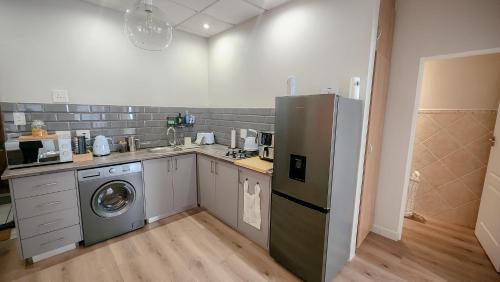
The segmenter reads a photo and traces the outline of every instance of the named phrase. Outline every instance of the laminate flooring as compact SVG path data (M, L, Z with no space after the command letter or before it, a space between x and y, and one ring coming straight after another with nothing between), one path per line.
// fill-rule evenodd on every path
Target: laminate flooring
M0 242L0 281L299 281L296 277L275 262L266 251L203 210L196 209L158 221L141 229L86 248L81 247L57 256L29 265L24 264L18 257L14 240ZM500 276L493 268L470 229L434 222L423 224L407 220L405 224L402 241L396 242L371 233L357 251L357 256L346 265L334 281L500 281Z

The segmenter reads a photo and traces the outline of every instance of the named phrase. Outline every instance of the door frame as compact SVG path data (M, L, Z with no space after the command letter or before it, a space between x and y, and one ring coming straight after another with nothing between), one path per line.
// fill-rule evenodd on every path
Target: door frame
M402 197L400 204L400 210L398 227L396 237L390 236L391 239L396 240L400 240L402 237L404 218L409 181L411 170L411 166L416 134L416 124L420 102L424 70L424 66L426 62L434 60L443 60L467 57L500 53L500 48L494 48L490 49L486 49L469 51L456 53L452 53L427 57L421 57L419 61L419 68L415 100L412 115L410 143L408 148L405 169L405 178Z

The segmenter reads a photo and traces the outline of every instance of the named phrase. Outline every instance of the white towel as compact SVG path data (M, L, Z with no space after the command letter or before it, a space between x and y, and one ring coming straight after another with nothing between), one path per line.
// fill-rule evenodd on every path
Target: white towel
M260 193L261 189L259 184L257 183L254 188L254 193L252 194L249 193L249 187L248 180L245 180L244 185L244 208L243 221L259 230L260 230L261 226L261 216L260 197Z

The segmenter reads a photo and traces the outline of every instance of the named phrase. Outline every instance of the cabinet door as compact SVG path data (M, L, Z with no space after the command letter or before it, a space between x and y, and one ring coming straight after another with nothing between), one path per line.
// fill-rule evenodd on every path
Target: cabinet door
M173 187L174 205L174 209L177 213L195 207L197 204L196 161L196 154L191 154L187 155L178 156L173 158Z
M228 163L216 161L215 166L215 215L227 224L235 228L236 228L237 224L238 202L238 170L236 166Z
M264 248L268 250L269 232L269 227L271 184L271 177L269 176L244 169L240 169L239 173L238 218L238 230L244 235ZM261 226L260 230L251 225L250 225L243 221L244 203L244 192L243 185L245 181L248 181L249 187L249 193L253 193L255 185L258 183L261 189L260 196Z
M144 181L146 218L150 221L171 215L174 211L173 204L172 167L172 158L162 158L160 159L147 160L143 162Z
M199 201L201 206L207 209L212 212L214 212L215 200L215 186L214 171L215 161L210 158L198 155L198 160L197 164L198 170L198 177L199 197Z

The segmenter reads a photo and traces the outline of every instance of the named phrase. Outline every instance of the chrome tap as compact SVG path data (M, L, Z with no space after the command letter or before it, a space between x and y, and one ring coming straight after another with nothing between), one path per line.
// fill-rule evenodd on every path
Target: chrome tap
M176 131L174 127L168 127L166 135L167 135L167 139L170 145L175 147L176 145ZM169 139L169 135L171 130L173 130L173 141Z

